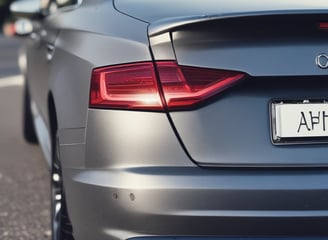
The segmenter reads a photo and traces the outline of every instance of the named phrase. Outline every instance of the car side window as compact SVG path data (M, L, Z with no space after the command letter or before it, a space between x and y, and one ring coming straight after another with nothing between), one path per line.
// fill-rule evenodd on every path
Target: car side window
M45 16L49 14L50 10L49 12L51 4L51 0L40 0L41 13Z
M76 0L58 0L54 1L56 2L58 8L61 8L73 5L75 5L80 1Z
M80 4L82 1L83 0L41 0L39 1L44 2L42 6L47 6L45 10L43 10L44 15L50 15L57 12L57 11L62 9L64 11L71 9L71 7L73 7L76 5Z

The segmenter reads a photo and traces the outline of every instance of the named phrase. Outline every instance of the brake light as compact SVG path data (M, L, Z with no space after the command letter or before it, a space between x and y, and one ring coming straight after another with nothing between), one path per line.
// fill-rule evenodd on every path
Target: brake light
M123 65L106 67L102 68L94 69L92 74L90 98L90 107L124 109L162 110L163 108L162 101L160 97L156 76L152 62L146 62L144 63L125 64Z
M164 96L168 109L178 109L190 107L211 97L221 92L230 87L243 77L245 74L238 72L213 69L184 66L180 66L175 62L157 62L157 66Z
M328 22L320 22L319 24L319 28L322 30L328 30Z
M155 68L152 62L135 63L94 69L92 75L90 95L90 107L99 108L128 109L153 110L164 110L164 105L168 110L183 109L187 109L223 91L231 86L246 75L239 72L212 69L184 66L180 66L174 61L161 61L155 63L158 72L159 82L157 79Z

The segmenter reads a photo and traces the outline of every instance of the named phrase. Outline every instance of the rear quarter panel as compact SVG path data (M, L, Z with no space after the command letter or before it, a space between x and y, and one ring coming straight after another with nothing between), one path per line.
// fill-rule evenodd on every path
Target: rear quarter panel
M152 60L148 49L147 24L125 16L119 13L113 8L112 1L84 1L79 8L69 11L60 11L47 19L46 23L46 27L52 29L58 29L59 33L55 43L55 53L51 65L49 78L50 86L49 92L53 94L56 107L58 122L58 127L60 131L67 129L85 128L86 124L89 95L90 81L92 69L97 67L129 62Z

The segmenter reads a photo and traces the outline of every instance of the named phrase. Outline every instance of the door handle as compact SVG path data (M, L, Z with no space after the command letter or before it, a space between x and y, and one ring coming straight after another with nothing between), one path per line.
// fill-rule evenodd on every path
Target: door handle
M52 44L47 44L46 49L46 58L49 63L53 58L55 50L55 46Z
M39 34L35 32L34 32L32 33L31 33L30 37L35 43L40 44L41 40L41 38Z

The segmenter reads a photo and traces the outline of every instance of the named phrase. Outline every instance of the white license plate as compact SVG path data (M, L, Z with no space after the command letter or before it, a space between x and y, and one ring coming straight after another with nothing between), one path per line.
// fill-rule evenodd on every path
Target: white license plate
M325 139L328 140L328 103L311 103L306 101L298 103L290 103L278 102L272 103L272 135L274 143L285 142L291 142L296 141L297 142L299 138L304 142L315 140Z

